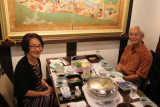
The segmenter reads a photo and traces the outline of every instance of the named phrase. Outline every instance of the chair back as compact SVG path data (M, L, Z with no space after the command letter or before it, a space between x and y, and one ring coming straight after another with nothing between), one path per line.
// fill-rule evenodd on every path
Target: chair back
M159 40L157 44L155 52L157 56L158 55L160 58L160 38L159 36Z
M17 102L15 97L14 96L14 86L6 74L4 73L0 78L0 94L8 104L9 106L10 107L15 107L16 103Z
M157 104L159 104L160 102L160 90L159 92L160 88L160 65L159 67L160 63L160 58L155 52L151 51L153 58L153 60L152 65L147 78L148 78L150 84L148 85L147 86L145 92L146 95L153 101Z

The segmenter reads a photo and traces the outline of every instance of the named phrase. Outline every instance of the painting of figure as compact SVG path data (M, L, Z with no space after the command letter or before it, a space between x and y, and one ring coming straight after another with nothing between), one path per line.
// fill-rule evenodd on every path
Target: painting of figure
M2 5L6 9L2 9L5 13L2 17L5 15L10 17L6 17L5 21L7 22L7 28L6 26L8 32L26 32L30 31L43 32L43 34L46 34L46 32L53 32L57 34L62 32L67 34L77 32L75 33L80 32L90 33L97 32L101 33L101 31L106 32L107 30L110 31L115 29L120 30L121 33L125 25L127 17L129 2L128 1L130 0L3 0Z
M97 23L114 24L118 23L118 19L119 11L121 0L15 0L16 16L17 25L18 24L61 24L70 23L74 24L78 23L79 24L83 24L87 23L90 24ZM20 14L22 13L25 13L25 15ZM20 7L21 7L21 9L17 8Z

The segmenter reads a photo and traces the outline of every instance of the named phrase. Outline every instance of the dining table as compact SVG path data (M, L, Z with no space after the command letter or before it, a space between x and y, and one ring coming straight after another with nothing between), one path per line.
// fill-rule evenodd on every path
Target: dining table
M51 69L50 64L53 62L51 61L57 60L57 59L62 61L64 62L63 66L70 66L71 64L72 57L61 57L57 58L48 58L46 59L47 65L46 64L47 68L47 71L50 76L52 83L53 87L56 97L56 98L58 102L58 106L61 107L67 107L67 104L73 102L85 101L86 102L88 106L90 106L87 101L85 96L84 94L81 98L77 99L63 101L59 101L62 100L59 98L63 95L62 94L60 89L61 88L56 86L53 74L52 67ZM133 99L129 97L129 95L130 91L125 91L121 89L118 86L118 91L122 97L123 98L123 102L128 102L132 103L140 101L140 98ZM146 96L141 90L137 89L137 93L139 97L143 97L142 96L146 97ZM86 59L87 56L85 55L80 55L82 56L77 56L79 60L82 59ZM71 87L70 89L71 93L74 93L76 91L75 88ZM100 56L101 55L98 55L99 61L103 59L105 59ZM80 89L83 93L83 89L82 89L84 84L81 86L79 86ZM92 62L91 64L93 64Z

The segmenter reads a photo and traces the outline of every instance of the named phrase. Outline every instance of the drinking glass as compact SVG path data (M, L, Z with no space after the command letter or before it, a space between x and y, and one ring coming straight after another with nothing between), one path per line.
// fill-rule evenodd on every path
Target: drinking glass
M133 84L131 87L130 95L131 97L135 97L137 92L137 86Z
M97 49L96 54L99 58L100 56L100 51L98 50Z

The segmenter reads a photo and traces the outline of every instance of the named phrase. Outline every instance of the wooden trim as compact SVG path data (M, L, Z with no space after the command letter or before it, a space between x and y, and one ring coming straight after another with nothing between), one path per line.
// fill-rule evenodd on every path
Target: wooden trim
M133 0L130 0L130 4L129 8L128 17L127 23L126 34L127 35L129 34L130 24L132 12L133 2ZM128 40L120 40L119 54L118 58L118 62L116 63L119 63L120 59L125 48L127 46ZM128 37L129 36L127 36L127 37Z
M1 26L1 22L0 24L0 40L2 40L2 33Z
M13 68L12 64L11 53L10 47L6 46L7 47L0 47L0 52L1 50L0 54L0 58L1 66L2 67L4 71L7 75L12 83L14 82Z
M118 35L116 36L105 36L107 37L103 36L99 36L87 37L83 37L79 38L73 37L67 38L69 37L59 38L46 38L48 39L43 38L44 44L52 44L63 43L67 43L80 42L84 42L99 41L104 41L119 40L128 40L128 36L122 36ZM14 45L19 46L21 45L21 40L16 40L15 42L11 41L6 41L1 43L3 44L0 46L16 46Z
M77 49L77 42L73 42L71 43L67 43L67 57L74 56L76 55Z

